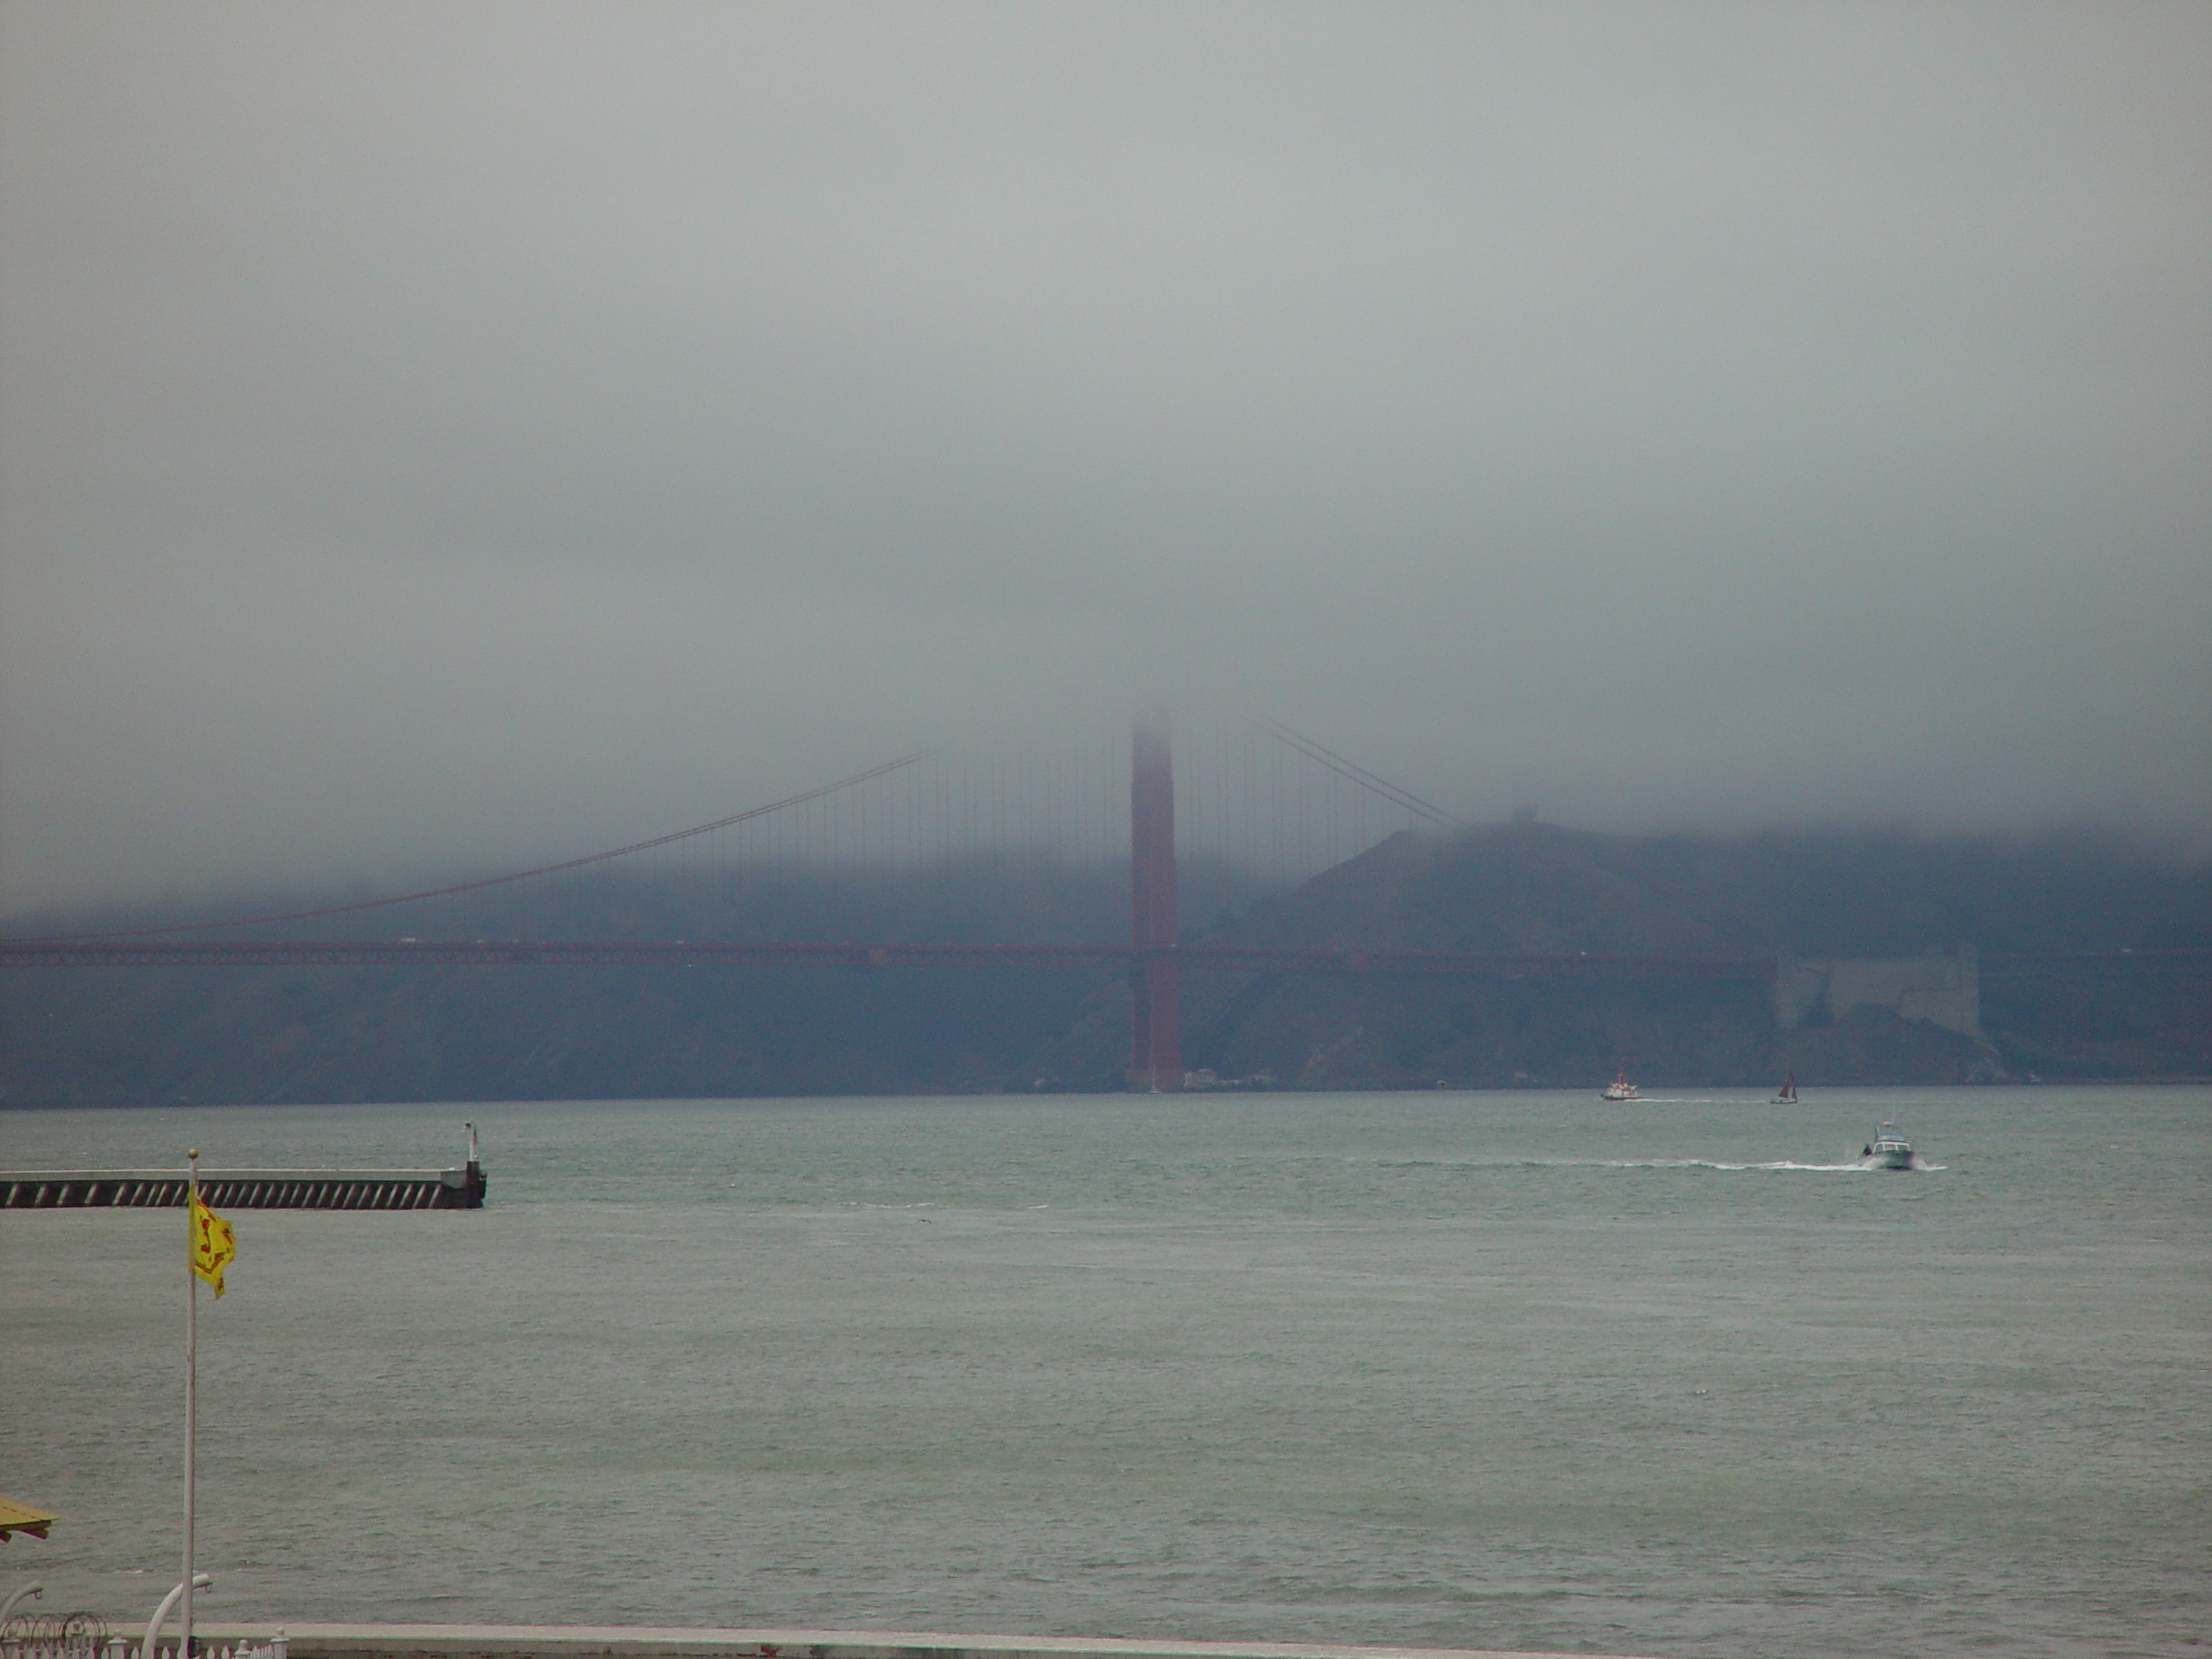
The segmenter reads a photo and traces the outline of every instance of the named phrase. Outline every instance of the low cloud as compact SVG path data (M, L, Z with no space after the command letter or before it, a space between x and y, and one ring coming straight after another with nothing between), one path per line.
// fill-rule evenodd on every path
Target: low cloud
M2212 483L2208 485L2212 23L2199 8L1541 6L1481 8L997 6L884 9L13 8L5 13L0 338L0 899L16 905L190 886L493 867L657 832L950 737L1104 720L1154 695L1194 710L1257 704L1469 817L1540 798L1548 816L1619 829L1826 817L2014 829L2092 820L2202 844L2212 812Z

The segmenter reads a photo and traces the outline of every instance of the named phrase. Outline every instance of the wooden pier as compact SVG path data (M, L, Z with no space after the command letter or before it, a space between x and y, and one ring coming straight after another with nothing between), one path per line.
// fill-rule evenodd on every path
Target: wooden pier
M462 1166L446 1169L338 1169L201 1170L199 1179L202 1199L218 1210L260 1209L363 1210L475 1209L483 1206L486 1184L482 1165L473 1158ZM0 1208L182 1207L187 1202L188 1179L181 1170L168 1169L0 1173Z

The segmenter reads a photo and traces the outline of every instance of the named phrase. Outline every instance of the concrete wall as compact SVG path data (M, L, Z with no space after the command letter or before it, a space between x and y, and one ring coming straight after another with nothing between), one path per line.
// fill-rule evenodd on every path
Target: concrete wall
M1784 955L1779 958L1772 992L1777 1024L1791 1029L1812 1020L1831 1021L1861 1006L1878 1007L1969 1036L1980 1036L1978 951L1972 946L1962 946L1950 954L1930 954L1915 957L1804 959Z
M911 1632L624 1628L294 1624L288 1636L290 1659L1562 1659L1560 1656L1325 1643L1185 1642ZM269 1641L272 1626L196 1625L197 1644Z

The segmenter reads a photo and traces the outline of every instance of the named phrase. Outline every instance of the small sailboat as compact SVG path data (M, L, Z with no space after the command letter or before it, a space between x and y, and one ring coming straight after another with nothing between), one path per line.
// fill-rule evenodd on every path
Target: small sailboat
M1798 1104L1798 1094L1794 1083L1794 1071L1785 1071L1785 1077L1776 1095L1770 1103L1775 1104Z
M1607 1102L1635 1101L1641 1098L1635 1085L1625 1078L1624 1062L1613 1083L1605 1086L1600 1097Z

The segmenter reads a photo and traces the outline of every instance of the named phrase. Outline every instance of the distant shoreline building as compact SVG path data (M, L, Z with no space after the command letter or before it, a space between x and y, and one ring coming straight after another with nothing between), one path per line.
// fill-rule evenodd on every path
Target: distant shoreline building
M1979 952L1975 946L1963 944L1947 953L1932 952L1914 957L1800 959L1784 951L1777 959L1771 997L1776 1021L1783 1029L1831 1023L1860 1007L1876 1007L1970 1037L1981 1036Z

